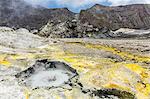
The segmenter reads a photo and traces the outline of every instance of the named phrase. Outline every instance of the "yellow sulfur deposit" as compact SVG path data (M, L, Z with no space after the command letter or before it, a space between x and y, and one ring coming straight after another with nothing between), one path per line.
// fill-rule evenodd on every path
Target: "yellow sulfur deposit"
M128 92L132 94L138 99L150 99L150 72L149 68L150 56L147 55L147 56L136 53L131 53L126 50L127 51L124 51L126 48L123 50L118 47L114 47L113 44L104 44L103 45L104 41L100 41L101 43L84 42L79 40L78 42L73 41L69 42L70 41L64 41L63 44L52 44L43 48L36 48L37 53L32 53L28 52L24 53L8 54L1 54L0 57L0 63L1 65L10 66L10 65L15 66L19 68L23 67L23 70L32 65L35 60L42 59L47 59L61 61L68 63L72 68L76 69L79 75L77 81L81 83L83 87L83 88L80 88L78 84L70 86L70 87L67 86L54 89L50 89L38 88L34 90L33 90L29 88L22 88L25 89L24 92L25 99L43 99L47 98L62 99L98 99L91 96L88 92L81 92L84 88L84 91L89 89L90 90L111 89L115 89ZM127 44L125 43L123 42L123 44Z

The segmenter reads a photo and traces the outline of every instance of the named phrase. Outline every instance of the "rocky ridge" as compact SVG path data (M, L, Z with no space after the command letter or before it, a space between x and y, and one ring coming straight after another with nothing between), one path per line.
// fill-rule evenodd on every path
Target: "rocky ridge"
M0 26L5 26L17 29L20 28L25 28L30 30L34 30L34 29L38 30L44 25L46 25L49 20L53 20L56 23L62 21L62 22L68 20L72 19L73 16L74 18L74 13L70 11L66 8L53 9L49 9L39 6L35 7L28 3L23 0L0 0Z
M5 27L0 27L0 46L2 46L14 48L32 48L36 47L41 46L44 44L44 39L38 36L31 33L26 29L22 28L15 30L11 28Z
M92 7L86 10L82 10L80 13L75 15L74 19L65 21L66 22L61 22L57 24L54 24L53 21L49 21L40 31L38 34L41 36L43 36L55 38L149 38L150 33L149 32L150 23L149 20L150 13L150 9L149 5L145 5L139 4L123 6L113 7L109 7L96 4ZM131 32L131 28L133 31L135 32ZM128 31L123 31L126 30ZM146 35L145 33L146 31Z
M112 30L116 30L122 28L142 29L149 29L150 27L150 5L148 4L136 4L121 6L114 6L108 7L110 6L104 6L97 4L92 7L86 10L82 10L80 13L79 20L80 18L81 23L87 23L87 22L93 25L94 26L101 28L102 27L106 27Z
M97 4L90 8L85 10L83 10L79 13L76 13L72 12L66 8L62 8L50 9L39 6L34 7L23 0L1 0L0 3L0 26L4 26L9 27L16 29L21 28L25 28L31 31L31 30L35 32L35 34L46 37L59 38L114 38L118 37L125 38L131 37L133 36L131 35L117 34L117 37L113 31L115 31L121 28L137 29L141 30L145 30L150 29L150 5L148 4L137 4L121 6L114 6L110 7L108 6L104 6ZM136 35L132 37L134 38L140 38L138 37L140 36ZM146 38L150 36L144 35L145 36L141 38Z

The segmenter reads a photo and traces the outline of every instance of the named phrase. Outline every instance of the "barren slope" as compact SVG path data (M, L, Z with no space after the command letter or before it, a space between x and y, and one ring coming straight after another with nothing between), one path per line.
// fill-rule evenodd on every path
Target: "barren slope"
M1 59L0 62L1 66L0 67L0 89L4 91L0 91L0 97L3 99L7 99L11 97L11 99L31 99L40 98L49 99L50 96L53 99L59 98L62 99L86 99L96 99L100 98L105 99L103 98L110 99L108 98L115 99L134 99L134 97L141 99L149 99L150 95L150 72L149 68L150 64L150 40L105 40L83 39L52 39L54 43L50 43L44 46L34 48L24 49L13 49L7 47L8 51L1 47L0 54ZM41 87L33 88L29 86L20 83L14 75L30 67L34 64L36 60L40 60L41 59L47 59L51 60L62 61L68 64L77 71L78 75L74 78L68 83L59 87ZM31 68L29 68L30 72L25 72L32 75Z

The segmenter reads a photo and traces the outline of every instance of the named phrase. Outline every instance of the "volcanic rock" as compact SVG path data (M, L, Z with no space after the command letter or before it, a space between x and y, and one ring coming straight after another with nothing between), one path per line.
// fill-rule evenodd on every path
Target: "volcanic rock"
M111 31L115 31L121 28L138 29L143 30L150 29L150 5L148 4L136 4L121 6L105 6L97 4L90 8L85 10L81 10L81 12L79 13L74 13L70 11L66 8L62 8L50 9L39 6L33 6L23 0L1 0L0 3L0 26L10 27L16 29L21 28L25 28L29 30L29 31L33 30L36 30L36 32L34 31L33 34L37 34L41 36L55 38L116 38L116 34ZM132 35L123 35L117 34L117 37L121 38L125 38L132 37ZM144 35L143 39L144 38L148 38L150 36ZM137 38L140 36L136 36ZM133 37L135 37L134 34Z
M31 33L26 29L21 29L15 30L11 28L5 27L0 27L0 45L12 48L32 48L40 46L44 44L44 42L43 38L40 37Z
M23 0L1 0L0 3L0 26L5 26L13 28L25 28L30 30L37 29L37 30L41 28L42 26L47 24L48 20L53 20L53 22L57 23L58 21L62 21L72 19L72 18L74 15L74 13L73 13L66 8L54 9L50 9L42 7L41 6L35 7L30 4L29 4Z
M112 30L116 30L122 28L126 28L143 29L149 29L150 27L150 5L146 4L137 4L122 6L111 6L113 7L104 6L97 4L95 5L89 9L85 10L83 10L80 12L79 19L81 22L82 23L86 23L88 22L94 26L97 27L101 28L102 27L106 27Z
M17 79L18 77L20 82L21 81L24 84L28 86L35 87L56 87L60 86L64 84L70 80L77 75L77 74L76 70L72 68L67 64L63 62L55 61L50 61L46 59L42 59L44 60L40 60L36 61L36 62L33 66L28 68L28 69L17 74L16 75Z

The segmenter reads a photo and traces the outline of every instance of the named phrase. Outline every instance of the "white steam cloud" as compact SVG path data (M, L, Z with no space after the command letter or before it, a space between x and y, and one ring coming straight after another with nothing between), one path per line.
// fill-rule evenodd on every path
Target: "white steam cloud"
M54 5L54 6L56 5L62 7L67 7L71 9L76 9L87 8L85 7L90 6L96 4L103 4L103 3L112 5L113 6L120 5L135 4L150 4L150 0L25 0L25 1L30 3L34 5L40 5L46 7L51 6L49 5Z
M46 7L52 3L50 2L55 0L23 0L33 5L40 5Z
M81 7L87 5L93 4L100 3L106 0L56 0L57 4L62 5L71 6L75 8L77 7Z
M150 0L106 0L112 4L110 5L121 5L134 4L150 4Z

